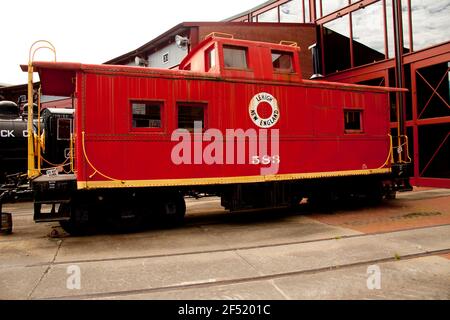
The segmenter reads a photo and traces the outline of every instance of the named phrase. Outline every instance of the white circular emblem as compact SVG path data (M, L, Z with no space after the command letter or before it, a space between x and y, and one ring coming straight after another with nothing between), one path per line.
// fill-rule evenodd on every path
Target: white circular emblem
M262 92L255 95L251 100L249 106L249 115L252 121L258 126L262 128L269 128L273 126L279 121L280 113L277 100L269 93ZM258 113L258 107L262 102L268 103L271 107L271 115L266 118L262 118Z

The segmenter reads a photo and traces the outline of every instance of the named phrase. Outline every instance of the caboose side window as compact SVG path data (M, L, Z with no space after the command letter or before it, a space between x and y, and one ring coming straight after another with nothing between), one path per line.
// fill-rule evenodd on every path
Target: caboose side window
M247 53L247 48L243 47L224 45L223 48L224 60L224 64L225 68L246 69L248 68Z
M276 51L272 51L272 61L273 69L278 72L288 72L290 73L294 71L293 64L293 56L291 52Z
M162 106L160 102L132 102L132 128L161 128L161 112Z
M205 106L201 105L183 104L178 104L178 128L185 129L192 131L194 130L194 126L195 122L201 122L201 129L205 128Z
M360 110L344 110L344 128L346 133L358 133L362 132L363 129L362 124L362 111Z
M206 51L205 56L205 71L209 71L210 69L215 67L216 63L215 51L215 47L213 46Z

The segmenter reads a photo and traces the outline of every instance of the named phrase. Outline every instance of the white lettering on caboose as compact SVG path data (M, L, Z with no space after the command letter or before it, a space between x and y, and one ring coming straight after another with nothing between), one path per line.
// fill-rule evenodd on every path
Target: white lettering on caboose
M269 93L262 92L254 95L249 104L249 115L254 124L261 128L267 129L272 127L279 121L280 113L277 100ZM261 117L258 112L258 108L261 103L268 103L271 108L271 113L269 117L265 118Z

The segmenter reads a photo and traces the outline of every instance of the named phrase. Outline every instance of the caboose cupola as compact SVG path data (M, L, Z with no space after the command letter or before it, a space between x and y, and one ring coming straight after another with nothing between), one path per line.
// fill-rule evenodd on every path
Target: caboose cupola
M179 68L182 70L205 73L220 76L221 78L297 82L301 81L301 73L299 57L300 48L293 42L284 42L277 44L234 39L233 36L219 33L212 33L189 54L181 63Z

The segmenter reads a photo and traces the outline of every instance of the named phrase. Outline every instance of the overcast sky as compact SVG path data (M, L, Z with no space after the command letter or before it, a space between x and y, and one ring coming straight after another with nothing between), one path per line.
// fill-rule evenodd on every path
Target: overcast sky
M137 48L181 22L188 21L219 21L249 9L264 2L266 0L164 0L160 1L150 0L40 0L4 0L0 7L0 83L13 84L21 84L27 81L26 74L20 71L19 64L27 64L29 48L34 41L42 39L49 40L57 48L57 61L71 61L87 63L101 63ZM37 55L37 60L47 60L51 57L43 51Z

